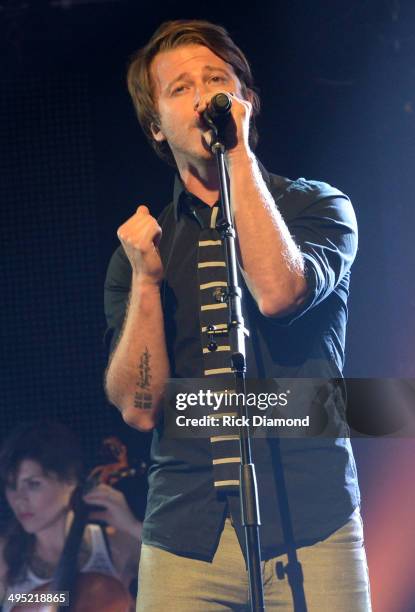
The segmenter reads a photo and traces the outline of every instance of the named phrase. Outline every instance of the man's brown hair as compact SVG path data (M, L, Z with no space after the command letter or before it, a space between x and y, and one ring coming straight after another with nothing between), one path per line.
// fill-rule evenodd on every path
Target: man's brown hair
M254 118L259 113L260 101L258 94L254 90L252 73L248 62L244 54L236 45L223 27L201 20L176 20L163 23L155 32L147 44L133 55L128 66L127 79L128 89L133 101L139 122L146 136L158 155L171 165L175 166L175 162L167 142L158 142L154 140L151 129L153 123L158 125L159 121L150 69L152 61L159 52L167 51L185 45L198 44L208 48L219 57L233 67L234 71L240 82L242 94L245 99L249 96L252 102L252 108L250 132L250 145L254 149L258 139Z

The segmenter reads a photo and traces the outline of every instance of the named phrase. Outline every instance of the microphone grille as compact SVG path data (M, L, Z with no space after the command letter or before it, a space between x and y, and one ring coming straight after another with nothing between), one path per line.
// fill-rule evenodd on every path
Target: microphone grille
M214 105L216 112L221 113L225 113L229 111L231 107L232 104L230 96L224 93L219 93L214 96L213 102L214 100Z

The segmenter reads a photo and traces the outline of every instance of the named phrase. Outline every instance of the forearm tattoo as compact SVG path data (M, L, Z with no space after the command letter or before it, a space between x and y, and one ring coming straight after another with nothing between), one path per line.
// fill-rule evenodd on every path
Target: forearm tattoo
M150 360L151 356L147 346L140 358L138 368L138 379L136 383L137 390L134 396L134 407L140 409L149 410L152 406L152 394L150 393L150 389L151 377L152 379Z

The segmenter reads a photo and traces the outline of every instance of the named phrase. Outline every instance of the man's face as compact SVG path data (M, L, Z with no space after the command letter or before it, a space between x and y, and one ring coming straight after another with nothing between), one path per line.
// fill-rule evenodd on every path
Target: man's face
M167 141L179 167L185 162L209 160L213 157L211 151L202 135L208 133L208 127L198 112L196 107L202 98L210 98L219 91L232 92L241 97L241 85L232 67L206 47L201 45L186 45L156 55L150 67L155 91L155 98L159 116L159 125L152 128L154 138L159 142Z

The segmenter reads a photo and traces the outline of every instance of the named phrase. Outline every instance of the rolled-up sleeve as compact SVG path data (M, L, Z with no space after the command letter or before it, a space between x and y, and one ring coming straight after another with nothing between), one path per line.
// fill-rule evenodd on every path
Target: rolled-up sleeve
M109 355L114 349L121 332L127 308L131 282L131 267L129 262L121 245L112 255L107 271L104 287L104 308L107 326L104 336L104 344Z
M280 324L290 324L323 301L334 291L349 272L356 255L358 244L358 234L356 217L350 199L336 189L326 184L301 179L292 185L299 185L300 189L291 196L291 201L286 220L291 235L302 253L305 265L305 273L308 289L306 300L290 315L276 319Z

